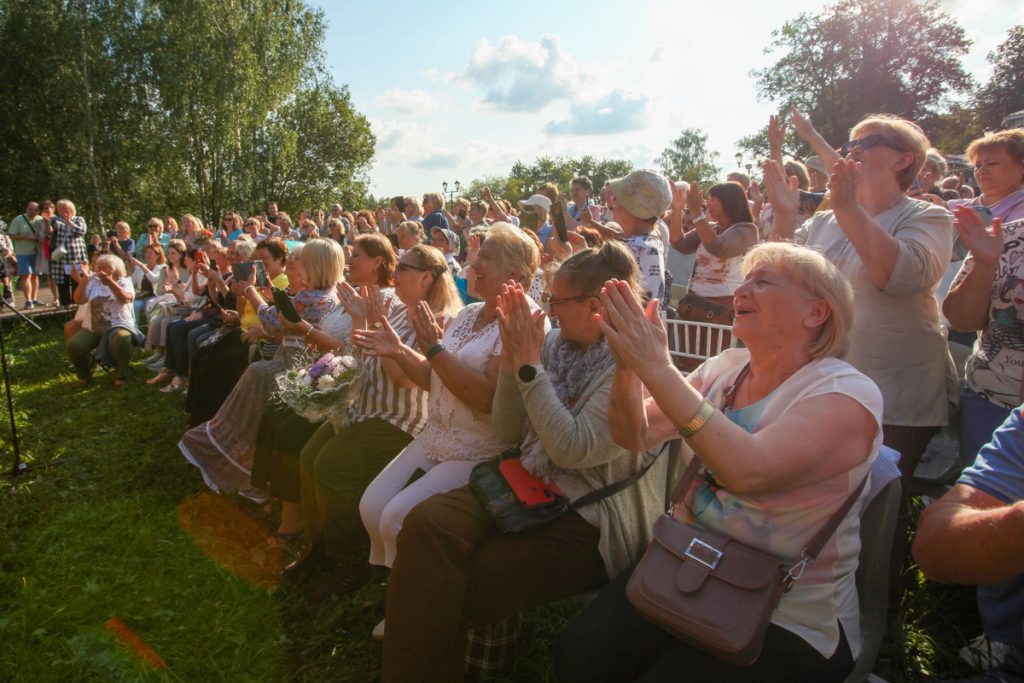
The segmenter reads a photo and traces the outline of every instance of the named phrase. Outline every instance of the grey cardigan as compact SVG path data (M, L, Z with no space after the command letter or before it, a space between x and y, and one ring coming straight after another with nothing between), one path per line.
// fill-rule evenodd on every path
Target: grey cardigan
M492 423L499 441L523 443L523 449L543 448L554 468L553 479L570 501L596 490L623 480L650 461L658 452L632 452L616 445L610 435L607 412L614 371L613 367L592 379L571 411L566 408L557 396L547 373L540 373L532 382L524 383L515 376L503 370L499 375L492 411ZM662 457L641 479L622 491L591 505L581 507L577 512L600 531L599 551L604 561L609 578L613 578L630 564L646 547L655 518L665 510L665 482L667 458ZM553 329L545 339L542 355L542 364L546 362L559 331ZM525 441L528 420L539 438Z

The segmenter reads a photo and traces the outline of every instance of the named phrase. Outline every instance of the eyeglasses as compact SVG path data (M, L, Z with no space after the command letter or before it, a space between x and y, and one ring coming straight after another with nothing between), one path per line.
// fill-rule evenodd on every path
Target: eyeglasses
M161 227L159 224L148 224L148 228L151 229L157 229Z
M873 134L844 143L841 148L841 153L845 158L854 148L859 147L863 149L870 149L879 145L884 145L894 150L903 152L907 151L893 141L880 134Z
M572 301L578 301L590 299L596 297L596 295L581 295L572 297L558 298L552 298L549 291L544 291L541 296L541 301L549 306L550 308L560 304Z

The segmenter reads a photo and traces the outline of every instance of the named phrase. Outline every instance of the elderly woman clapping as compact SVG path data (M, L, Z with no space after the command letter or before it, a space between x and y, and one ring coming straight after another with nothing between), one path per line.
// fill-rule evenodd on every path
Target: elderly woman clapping
M640 451L682 434L701 459L697 475L675 508L675 515L690 524L721 533L780 558L800 558L802 549L863 481L881 441L881 396L873 381L839 358L846 349L852 306L851 289L837 268L809 249L790 244L766 244L753 248L743 260L744 282L736 289L734 334L747 348L727 350L684 379L669 357L666 331L654 301L644 311L625 283L611 281L604 286L602 325L617 362L608 415L613 439L623 447ZM691 680L742 680L844 681L859 651L859 616L855 574L859 549L858 505L853 505L819 556L781 600L773 615L761 657L747 670L721 662L648 623L631 608L624 594L630 570L614 581L581 615L563 638L557 662L562 681L675 680L682 671Z
M134 345L141 345L143 338L136 326L132 303L135 292L131 279L126 275L124 263L118 256L107 254L97 257L95 274L90 274L88 266L84 263L72 271L70 276L76 283L74 303L88 307L81 328L67 341L67 351L77 375L83 384L91 383L92 350L99 347L98 357L102 363L116 366L114 386L119 388L124 385Z

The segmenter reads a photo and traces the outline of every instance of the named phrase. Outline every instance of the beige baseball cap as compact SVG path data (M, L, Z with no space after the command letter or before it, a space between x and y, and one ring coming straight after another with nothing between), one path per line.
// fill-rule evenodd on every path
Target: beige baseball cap
M667 210L671 204L672 194L669 182L665 177L653 170L642 169L634 171L623 177L609 181L609 185L618 203L631 214L637 218L648 219L659 216Z

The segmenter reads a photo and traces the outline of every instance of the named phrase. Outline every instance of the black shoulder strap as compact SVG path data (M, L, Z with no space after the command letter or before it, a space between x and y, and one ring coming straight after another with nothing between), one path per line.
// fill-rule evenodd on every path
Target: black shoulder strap
M667 449L671 441L666 441L656 456L646 465L625 479L616 483L609 485L585 495L574 501L568 504L570 508L574 509L594 503L611 496L627 488L637 481L642 478L664 453Z

